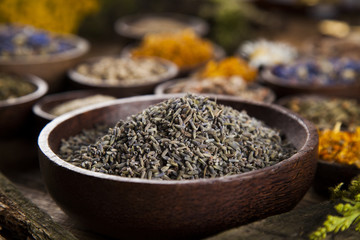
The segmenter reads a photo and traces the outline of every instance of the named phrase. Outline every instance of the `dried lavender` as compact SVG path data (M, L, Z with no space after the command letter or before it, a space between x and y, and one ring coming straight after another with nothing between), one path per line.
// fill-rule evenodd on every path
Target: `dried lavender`
M227 176L250 171L275 164L289 157L295 152L295 148L283 142L278 131L269 128L262 122L247 115L245 111L240 112L229 107L219 105L205 97L191 95L187 95L181 98L173 98L150 107L137 114L120 121L95 143L75 149L72 148L71 140L64 141L60 149L60 156L67 161L71 161L74 165L94 171L126 177L131 177L151 179L174 180L208 178Z

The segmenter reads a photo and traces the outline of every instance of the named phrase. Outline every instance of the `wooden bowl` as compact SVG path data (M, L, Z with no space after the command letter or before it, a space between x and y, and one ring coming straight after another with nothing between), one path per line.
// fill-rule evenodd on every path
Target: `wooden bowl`
M325 196L329 196L330 192L329 187L336 187L339 183L344 183L343 187L347 187L351 181L354 177L360 174L360 169L354 165L350 165L342 164L334 162L330 162L319 159L314 182L314 190L318 193Z
M210 60L203 62L196 65L191 66L187 66L179 67L179 76L182 77L189 74L194 72L199 69L200 69L206 65ZM225 57L226 55L226 53L224 49L218 45L217 45L213 43L213 55L212 59L217 60L219 60ZM122 49L121 56L127 57L131 57L132 56L131 51L135 49L139 44L129 44Z
M227 229L290 210L300 201L311 185L316 170L318 138L316 129L312 124L279 106L257 102L234 100L227 97L219 97L216 102L239 109L245 109L249 115L265 121L266 124L283 132L289 141L294 144L298 152L291 157L273 166L237 175L212 179L158 181L121 177L94 172L77 167L61 159L57 155L61 139L76 135L83 129L92 128L94 124L105 123L112 126L119 120L169 98L169 96L145 96L121 99L65 114L53 120L41 132L38 140L41 172L49 193L61 208L73 219L81 223L88 229L116 238L151 239L199 238L211 235Z
M32 107L35 103L37 101L47 93L48 89L48 85L45 81L38 77L31 75L25 75L15 74L13 75L23 80L30 83L36 87L35 91L31 93L21 97L9 100L4 100L0 101L0 138L10 136L14 136L32 127L30 123L29 118L31 118L31 111Z
M47 83L43 80L35 76L14 74L24 80L36 86L36 90L30 94L10 100L4 100L0 101L0 151L1 155L0 160L0 170L7 173L14 170L17 171L31 167L32 167L38 164L36 148L36 141L38 133L34 128L34 120L31 113L31 109L35 102L45 95L47 93L48 87Z
M87 53L89 49L89 45L88 41L84 39L74 35L65 35L67 39L75 45L75 48L56 54L44 56L33 56L29 58L18 57L6 60L0 58L0 71L9 71L21 74L32 74L37 76L43 79L48 83L49 87L49 92L55 92L60 90L64 87L65 83L66 71L73 66Z
M79 73L75 70L78 65L68 71L68 75L70 79L72 85L77 89L89 89L102 91L105 94L115 95L121 97L126 97L153 93L155 87L159 84L173 78L178 75L178 70L177 66L173 63L164 59L153 57L158 61L168 70L162 74L153 77L149 83L143 84L136 84L128 86L115 85L105 84L106 83L99 84L91 82L91 78L83 75ZM104 57L94 57L96 58L91 58L81 63L93 63Z
M70 91L47 95L37 102L32 108L33 113L36 118L37 127L41 130L45 125L57 117L50 112L55 107L65 102L94 95L99 94L107 95L106 93L102 93L101 91L91 90L79 90L77 91ZM108 95L117 98L121 97L121 94L114 94L112 95Z
M273 89L277 96L280 97L297 94L308 94L339 97L355 98L360 99L360 84L348 84L326 85L295 85L286 83L278 77L273 74L271 68L267 68L260 72L260 78L263 83Z
M167 94L171 94L169 91L173 86L179 82L186 81L191 81L191 78L182 78L180 79L176 79L168 81L158 85L155 89L154 93L158 95ZM274 102L276 98L274 92L270 89L268 87L269 93L263 101L263 102L270 103ZM232 98L233 99L237 99L241 100L242 99L246 99L240 96L237 96L225 95ZM255 88L264 87L258 84L252 84L252 87ZM203 93L205 94L199 94L202 95L208 95L210 94ZM251 99L247 99L248 100L253 100ZM213 95L214 94L212 94L209 95Z
M175 21L185 25L190 28L196 33L201 36L203 36L207 34L209 30L209 25L202 19L197 17L191 16L175 13L152 13L150 14L139 14L126 16L121 18L116 21L114 27L116 32L121 36L138 40L140 40L150 31L142 32L136 28L135 23L139 21L151 20L155 18L165 20Z

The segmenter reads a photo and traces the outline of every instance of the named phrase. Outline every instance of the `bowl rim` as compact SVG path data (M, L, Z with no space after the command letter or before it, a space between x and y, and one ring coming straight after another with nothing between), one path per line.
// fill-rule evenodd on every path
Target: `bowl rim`
M69 99L64 101L70 101L76 99L98 94L112 96L116 98L119 98L113 94L109 92L110 93L105 93L90 89L85 89L87 90L74 90L56 93L48 95L45 96L34 104L32 108L33 113L37 116L41 118L43 118L50 121L57 117L59 116L57 116L52 114L47 111L46 112L43 108L45 104L50 103L57 100L65 100L61 98L64 98L68 97Z
M73 34L56 34L56 35L64 38L75 44L75 47L60 53L53 54L47 55L34 55L30 57L18 56L12 58L6 59L0 59L0 65L7 65L11 66L15 65L31 65L38 64L55 63L74 58L81 56L88 52L90 48L90 44L88 40Z
M114 101L95 104L96 105L89 106L66 113L54 119L43 128L38 137L38 145L39 149L46 159L57 166L78 174L93 178L98 178L102 180L130 183L146 184L151 185L183 185L201 184L205 185L223 182L230 182L242 179L248 179L263 175L270 171L271 172L275 172L284 164L299 159L317 147L318 143L317 131L314 125L309 121L290 111L283 107L273 104L259 102L247 100L241 100L237 99L237 101L259 106L267 107L286 115L295 120L303 127L306 132L306 139L304 145L293 155L289 158L285 159L274 165L252 171L230 176L206 179L182 180L184 181L174 180L169 180L163 181L150 179L130 178L123 177L116 175L111 175L92 171L78 167L61 159L49 146L48 137L51 133L52 130L62 123L70 119L86 112L99 109L113 105L131 103L140 101L159 100L165 100L174 97L179 97L184 96L181 94L170 94L166 95L149 95L137 96L114 100ZM217 99L228 100L233 100L226 96L222 96Z
M169 12L163 12L159 13L147 13L127 15L120 18L115 21L114 25L114 29L117 34L130 38L138 39L139 40L143 38L146 34L137 33L132 31L133 26L131 25L132 23L142 19L146 19L154 17L166 18L184 23L190 28L194 30L198 35L203 36L207 34L209 30L209 26L207 22L201 18L191 15Z
M9 107L22 104L24 103L33 101L39 99L45 95L48 91L49 87L46 81L41 78L34 75L29 74L23 75L24 74L10 73L5 73L7 74L21 78L21 80L30 83L36 87L35 91L23 96L9 100L1 100L0 103L0 107Z
M162 74L150 77L146 77L140 78L141 79L151 79L154 81L148 81L147 83L143 84L121 85L117 84L116 85L112 84L102 83L98 84L93 82L92 79L97 79L95 78L86 76L76 71L77 67L83 64L89 64L97 62L104 58L110 58L131 59L130 57L118 55L104 55L102 56L92 57L84 60L73 67L67 71L67 74L72 81L78 84L85 86L93 87L98 88L124 88L122 89L131 88L153 86L154 84L158 84L168 80L178 75L179 71L178 66L174 63L168 60L162 58L149 56L150 57L139 57L139 59L154 59L159 62L164 66L168 69ZM130 80L138 81L138 79L134 78Z
M195 77L185 77L183 78L176 78L160 84L155 87L154 92L156 95L160 95L171 94L173 93L169 93L165 92L168 88L172 86L178 82L183 82L190 81L193 79L198 79ZM275 92L270 88L262 85L255 82L254 82L250 84L256 87L260 87L268 89L270 94L269 95L269 100L264 102L268 102L271 103L275 102L276 96ZM203 95L211 95L222 96L226 96L230 97L235 100L237 99L242 100L242 99L246 100L248 98L243 98L240 96L231 95L207 93L196 93L194 94ZM247 100L251 100L253 99L249 99ZM255 101L257 100L252 100Z

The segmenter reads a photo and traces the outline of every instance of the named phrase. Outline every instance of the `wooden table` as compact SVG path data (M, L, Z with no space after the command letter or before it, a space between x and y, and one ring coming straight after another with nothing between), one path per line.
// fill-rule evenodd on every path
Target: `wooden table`
M307 239L308 234L321 225L327 214L333 213L333 205L327 201L327 199L315 193L312 187L294 209L288 213L282 214L223 232L215 236L208 238L208 240L222 240L233 239L250 240L261 239L267 240L303 239ZM22 194L50 216L57 223L72 233L81 240L103 240L108 238L89 231L84 229L67 216L56 204L47 192L41 177L41 173L38 167L30 170L7 174L7 177L15 184ZM329 237L326 239L335 239L340 240L347 239L351 240L360 239L360 233L351 230L338 234L334 237Z

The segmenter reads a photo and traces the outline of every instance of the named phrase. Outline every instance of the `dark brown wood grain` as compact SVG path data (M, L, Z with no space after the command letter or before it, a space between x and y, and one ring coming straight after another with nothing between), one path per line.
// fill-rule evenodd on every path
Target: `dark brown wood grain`
M73 240L77 239L71 233L67 231L59 225L52 221L51 217L49 215L42 211L35 205L25 198L7 178L0 173L0 235L8 239L28 239L47 240L64 239Z
M197 238L211 235L218 232L290 210L299 202L311 185L315 173L317 156L317 132L313 125L278 106L247 101L235 101L228 97L218 98L216 102L240 109L244 109L252 116L265 121L269 126L277 128L285 134L288 140L296 146L298 153L276 165L255 171L224 178L189 181L165 181L130 179L87 171L66 163L54 155L58 150L61 139L77 134L84 128L90 128L97 123L105 123L112 124L153 104L160 102L170 96L146 96L129 99L117 100L103 107L84 112L78 115L68 114L56 119L45 128L39 138L40 154L40 164L47 189L56 202L71 218L96 232L115 237L140 238L148 237L160 239L177 238Z

